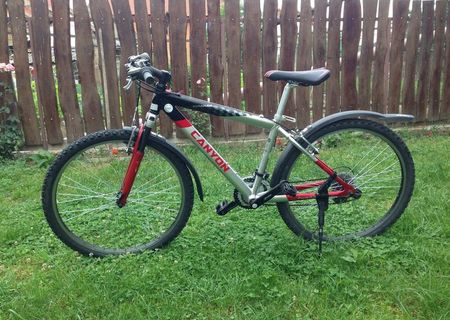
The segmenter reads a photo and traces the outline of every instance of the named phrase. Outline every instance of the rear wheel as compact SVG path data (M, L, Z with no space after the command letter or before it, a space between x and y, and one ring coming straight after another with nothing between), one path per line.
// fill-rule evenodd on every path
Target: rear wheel
M411 155L401 138L388 128L375 122L366 120L343 120L324 128L306 137L319 151L319 157L336 171L338 175L361 191L361 197L357 199L353 198L330 198L325 220L324 240L342 240L365 236L371 236L381 234L398 219L407 206L412 194L414 183L414 165ZM286 180L295 185L316 181L326 180L328 176L309 159L294 147L280 160L272 180L272 186L282 180ZM308 200L277 204L278 209L287 226L296 234L308 239L317 239L317 218L318 210L316 199ZM333 184L329 191L338 191L341 185ZM317 188L311 191L317 192Z
M180 233L189 218L193 203L193 186L189 171L181 160L159 141L152 141L147 147L137 176L126 205L120 209L116 204L116 196L121 186L131 156L126 153L131 132L124 130L109 130L88 135L67 147L57 158L47 173L43 189L43 206L47 220L55 234L67 245L85 255L103 256L111 254L119 254L139 252L148 249L155 249L166 245Z

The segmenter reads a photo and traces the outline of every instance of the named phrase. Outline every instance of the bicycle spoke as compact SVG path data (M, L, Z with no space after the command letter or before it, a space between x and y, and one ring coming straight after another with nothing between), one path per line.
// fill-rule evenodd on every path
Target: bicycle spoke
M147 204L156 203L163 203L174 204L178 204L181 202L179 201L165 201L161 200L161 201L156 200L142 201L142 198L137 198L139 199L131 199L127 202L132 203L143 203Z
M369 174L361 175L360 178L359 176L357 180L362 180L362 178L372 177L372 176L380 174L378 173L371 173L373 174ZM396 172L399 170L387 170L389 171L385 171L384 173Z
M399 186L378 186L374 187L364 187L364 190L369 189L380 189L395 188L399 188Z
M74 213L81 212L79 215L66 219L66 221L69 221L80 217L88 213L96 211L103 210L110 208L114 205L112 204L106 204L95 208L85 209L69 211L61 212L64 214L69 214Z
M398 163L394 162L385 169L377 174L377 175L372 176L370 179L364 181L365 185L366 184L370 181L384 173L388 170L393 166L397 164Z
M99 194L101 193L96 192L93 190L89 188L88 188L81 184L77 182L70 178L66 177L66 178L71 180L79 185L78 187L67 185L63 183L60 183L60 185L65 187L80 190L85 191L89 193Z
M363 158L360 159L357 164L355 164L352 168L352 170L355 170L362 161L365 160L366 157L381 143L381 140L379 140L363 157Z
M389 155L382 160L371 167L364 172L364 174L366 174L370 172L371 172L371 170L375 168L380 164L389 158L393 156L391 155ZM358 177L362 176L361 171L351 180L357 179ZM373 162L372 160L371 162Z
M144 187L148 185L152 182L156 180L155 179L151 179L153 180L148 181L134 191L138 192L144 189ZM156 184L151 184L151 188L153 188L163 183L168 183L168 181L170 181L173 177L171 178L157 182Z
M109 185L101 179L99 178L91 172L93 170L91 170L85 165L81 167L83 167L86 169L84 170L77 171L77 174L80 174L86 177L92 181L93 180L98 183L102 184L105 186L109 188L111 186ZM87 173L90 172L90 174ZM89 160L88 161L89 163Z
M109 194L104 194L102 195L84 196L85 197L73 198L73 196L70 200L62 201L57 201L58 204L61 204L75 202L83 200L99 198L102 198L106 200L112 200L116 199ZM107 197L108 196L110 197Z

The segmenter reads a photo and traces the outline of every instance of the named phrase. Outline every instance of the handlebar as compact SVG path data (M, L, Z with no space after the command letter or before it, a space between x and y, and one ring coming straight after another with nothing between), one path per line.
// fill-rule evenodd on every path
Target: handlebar
M144 53L128 57L128 62L125 66L127 69L127 73L128 77L132 80L142 80L149 84L154 84L158 80L157 88L164 90L167 84L171 79L171 74L165 70L161 70L151 66L150 57L148 53Z

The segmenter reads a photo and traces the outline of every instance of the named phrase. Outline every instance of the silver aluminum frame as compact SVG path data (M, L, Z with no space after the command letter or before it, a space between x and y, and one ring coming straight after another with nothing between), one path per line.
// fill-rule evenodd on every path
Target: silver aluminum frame
M254 183L252 189L247 185L239 175L220 155L199 131L193 125L185 128L179 128L202 152L240 193L246 201L255 199L264 194L264 192L256 193L262 182L262 177L267 167L269 156L273 149L278 133L287 138L293 145L315 162L317 158L314 153L302 147L289 132L282 128L280 125L285 119L284 113L287 101L291 90L298 85L289 83L285 85L275 116L273 120L268 119L264 117L251 114L247 114L241 117L227 117L228 120L240 122L245 124L270 130L268 137L258 168ZM288 202L286 195L281 195L274 198L268 202ZM228 170L224 170L224 162Z

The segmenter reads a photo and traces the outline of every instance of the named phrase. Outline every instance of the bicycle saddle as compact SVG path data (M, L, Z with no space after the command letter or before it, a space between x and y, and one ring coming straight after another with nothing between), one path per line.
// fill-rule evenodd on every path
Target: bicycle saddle
M273 81L277 81L281 80L286 81L297 83L304 86L315 86L320 84L329 78L330 74L330 70L323 68L319 68L321 69L317 69L306 71L286 71L274 70L268 71L265 75L265 77Z

